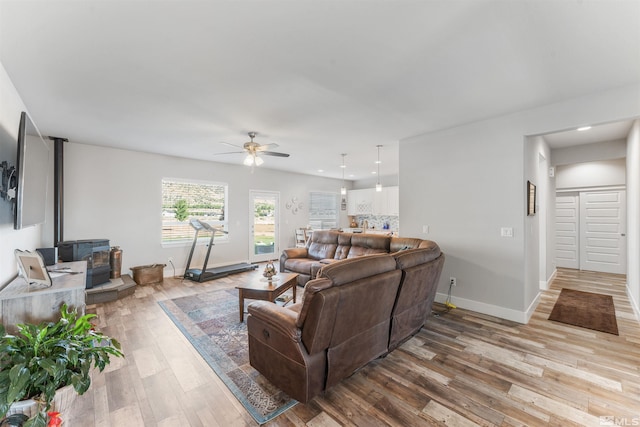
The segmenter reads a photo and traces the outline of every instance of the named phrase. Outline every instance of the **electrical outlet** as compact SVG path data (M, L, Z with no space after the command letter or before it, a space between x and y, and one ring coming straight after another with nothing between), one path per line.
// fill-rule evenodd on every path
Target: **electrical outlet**
M457 281L455 277L450 277L450 285L453 286L457 286Z
M171 264L173 263L173 257L168 257L168 261L170 265Z
M514 232L512 227L502 227L501 230L501 237L509 238L513 238L514 236Z

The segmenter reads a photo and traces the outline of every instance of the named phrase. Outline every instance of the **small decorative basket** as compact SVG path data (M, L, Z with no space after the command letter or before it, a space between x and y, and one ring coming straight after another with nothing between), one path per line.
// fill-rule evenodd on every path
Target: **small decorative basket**
M273 261L269 261L265 267L264 272L263 270L263 275L268 281L272 281L274 276L277 274Z
M137 285L145 285L154 283L158 283L163 281L163 270L166 265L164 264L154 264L152 265L148 265L131 267L130 269L133 273L133 278Z

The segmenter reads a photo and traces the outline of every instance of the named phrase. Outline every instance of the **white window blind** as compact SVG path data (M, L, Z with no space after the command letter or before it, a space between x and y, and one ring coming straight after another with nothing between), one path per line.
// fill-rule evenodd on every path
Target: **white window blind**
M309 225L314 229L326 229L337 228L338 220L338 193L332 192L310 192L309 211Z

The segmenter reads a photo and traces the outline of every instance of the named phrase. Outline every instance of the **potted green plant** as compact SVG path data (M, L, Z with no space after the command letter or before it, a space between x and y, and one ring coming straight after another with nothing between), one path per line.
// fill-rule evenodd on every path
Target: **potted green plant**
M95 366L101 373L110 362L110 356L123 357L119 342L97 331L90 320L97 315L91 313L79 317L76 309L71 309L64 303L60 310L61 318L56 322L44 322L38 325L25 323L17 325L18 333L13 335L7 333L4 326L0 325L0 421L5 417L12 404L25 399L32 399L38 404L35 413L24 423L23 427L44 427L48 425L59 425L60 421L59 414L52 411L52 405L57 391L63 387L72 388L80 395L86 392L91 384L90 372Z

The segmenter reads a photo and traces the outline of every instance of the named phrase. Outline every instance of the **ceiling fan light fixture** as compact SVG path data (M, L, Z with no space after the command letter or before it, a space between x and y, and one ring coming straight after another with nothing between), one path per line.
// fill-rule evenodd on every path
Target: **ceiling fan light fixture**
M243 162L244 165L252 167L261 165L265 162L262 156L272 156L286 158L290 155L286 153L271 151L272 148L278 147L278 144L274 143L264 144L259 144L253 141L257 133L253 132L249 132L250 141L243 144L242 146L221 141L221 143L235 147L243 151L219 153L216 154L229 154L244 153L245 155Z

